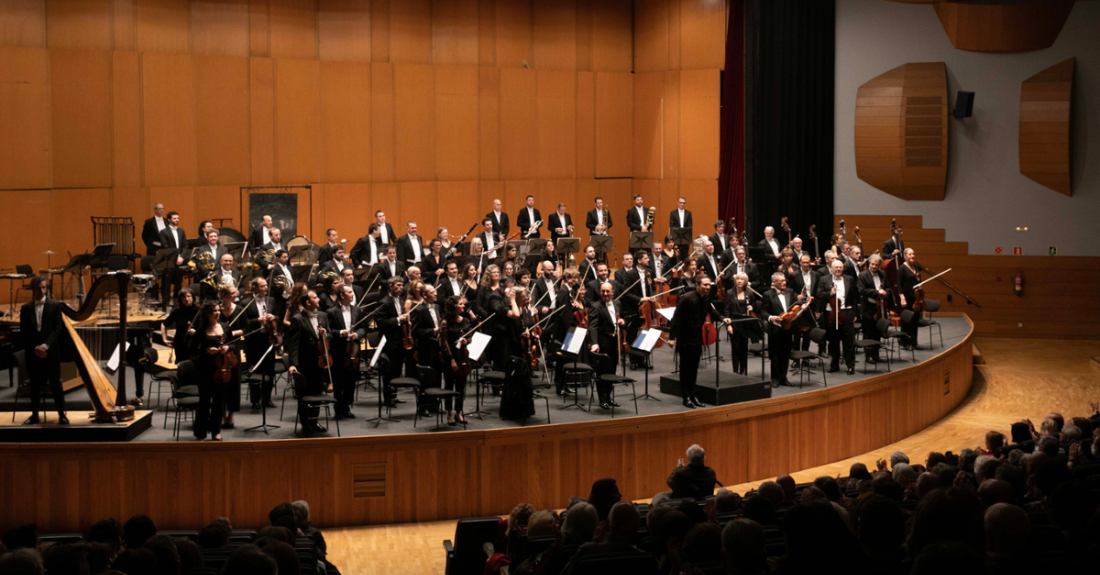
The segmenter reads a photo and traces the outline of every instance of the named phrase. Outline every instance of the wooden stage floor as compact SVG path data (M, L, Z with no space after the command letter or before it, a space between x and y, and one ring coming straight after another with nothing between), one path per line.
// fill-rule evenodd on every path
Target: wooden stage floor
M982 355L985 364L975 366L974 384L968 397L959 407L935 424L898 442L865 454L811 469L791 471L796 481L805 482L823 475L846 475L851 464L858 461L872 467L876 458L884 458L894 451L903 451L914 461L922 461L930 451L955 450L982 445L986 431L993 429L1008 433L1011 423L1026 417L1039 422L1047 412L1057 411L1068 417L1086 414L1090 401L1100 401L1100 373L1090 366L1091 358L1100 352L1100 340L1042 340L981 338L974 341ZM452 520L410 524L324 529L331 561L347 574L406 575L444 572L442 541L453 537L456 522ZM743 493L761 483L757 481L730 487L736 492Z

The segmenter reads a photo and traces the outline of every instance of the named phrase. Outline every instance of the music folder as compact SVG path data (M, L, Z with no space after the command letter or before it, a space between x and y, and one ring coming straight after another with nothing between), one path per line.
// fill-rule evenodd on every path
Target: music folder
M575 355L580 353L587 335L587 328L576 327L570 330L566 335L561 347L561 351Z

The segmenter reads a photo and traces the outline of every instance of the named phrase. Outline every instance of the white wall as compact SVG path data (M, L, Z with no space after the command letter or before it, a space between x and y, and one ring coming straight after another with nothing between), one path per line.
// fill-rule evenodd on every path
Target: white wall
M970 254L992 254L995 246L1023 246L1025 255L1046 255L1050 246L1057 246L1059 255L1095 255L1100 236L1100 116L1100 2L1077 2L1057 41L1050 49L1020 54L988 54L953 49L932 7L875 0L837 0L835 171L835 212L841 214L924 215L924 228L945 228L948 241L968 241ZM976 92L973 118L950 120L949 166L945 201L939 202L907 202L872 187L857 178L854 154L854 116L857 87L869 80L904 63L946 61L951 107L959 89ZM1068 197L1033 182L1019 173L1018 136L1020 85L1026 78L1070 57L1076 57L1072 136L1072 167L1073 197ZM1016 225L1030 227L1027 233L1015 232Z

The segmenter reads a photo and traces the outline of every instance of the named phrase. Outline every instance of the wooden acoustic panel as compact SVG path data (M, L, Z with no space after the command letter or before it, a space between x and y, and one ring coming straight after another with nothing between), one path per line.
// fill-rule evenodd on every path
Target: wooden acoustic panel
M1012 53L1034 51L1050 47L1058 37L1075 4L1075 0L953 0L945 1L923 0L887 0L893 2L918 4L933 4L940 22L954 47L961 50L985 52Z
M1019 131L1019 161L1021 174L1030 179L1060 193L1071 196L1071 158L1070 143L1071 99L1076 58L1071 58L1040 72L1024 81L1021 88Z
M858 177L875 188L905 200L942 201L945 193L948 156L948 95L945 62L909 63L889 71L860 86L857 92L855 123L855 157Z

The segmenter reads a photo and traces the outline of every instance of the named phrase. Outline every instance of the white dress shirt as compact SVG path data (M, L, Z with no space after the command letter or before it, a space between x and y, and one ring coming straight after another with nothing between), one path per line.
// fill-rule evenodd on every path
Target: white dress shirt
M603 211L602 209L598 209L596 210L597 216L597 224L599 225L603 225L604 223L602 215L603 215Z
M781 248L777 240L773 239L765 241L772 250L776 256L780 255Z
M320 338L319 331L319 321L317 312L307 312L307 316L314 333L316 335Z
M261 226L262 240L263 240L261 245L266 244L271 242L270 237L270 229L266 227Z
M423 253L420 240L418 236L414 235L409 236L410 243L413 253L413 263L420 263Z
M681 209L677 209L680 225L679 227L683 228L684 226L685 210Z
M549 296L550 302L550 306L547 306L552 308L556 306L556 293L555 288L553 284L553 279L549 280L544 280L546 284Z
M452 290L455 295L458 295L462 293L462 289L461 282L457 276L453 278L447 278L450 283Z
M388 233L387 228L383 223L379 228L381 233L380 237L383 244L388 245L390 242L388 237Z
M163 231L167 227L164 218L156 216L154 216L155 223L157 227L157 232Z
M391 261L387 260L387 265L389 266L390 274L391 272L391 277L396 276L396 261Z
M350 330L352 323L351 314L351 310L350 306L341 305L341 313L343 318L344 324L346 330Z
M170 226L170 235L172 239L174 246L177 250L180 249L178 234L177 233L178 227L174 226Z
M786 301L786 297L783 292L778 292L778 298L781 304L784 313L788 310L788 305Z

